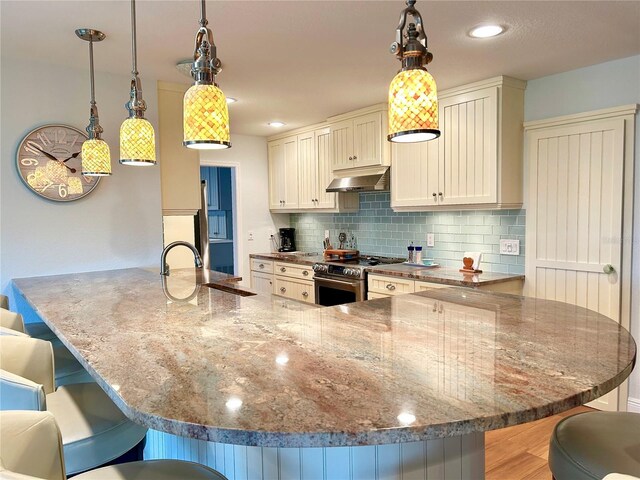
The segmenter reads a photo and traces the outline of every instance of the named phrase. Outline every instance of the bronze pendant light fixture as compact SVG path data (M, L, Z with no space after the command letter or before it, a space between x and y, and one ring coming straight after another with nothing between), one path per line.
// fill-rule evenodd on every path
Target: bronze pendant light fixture
M185 93L183 107L184 146L195 149L223 149L231 147L229 128L229 118L227 102L224 94L215 82L215 77L221 70L221 63L217 56L217 52L212 33L207 25L205 0L201 0L201 13L200 26L196 35L194 56L191 71L195 84Z
M142 97L142 88L137 68L136 20L135 0L131 0L132 61L132 77L130 87L130 100L124 105L129 114L120 127L120 163L126 165L147 166L156 165L155 131L150 122L143 117L146 110L146 103Z
M108 145L101 137L103 130L99 123L98 109L95 99L93 48L93 43L102 41L107 36L98 30L90 29L77 29L75 32L78 37L89 42L90 72L90 88L91 92L90 111L90 122L86 129L88 133L89 139L82 144L82 174L86 176L106 176L111 175L111 171L110 150Z
M414 7L416 0L406 0L407 7L401 12L400 21L396 31L396 39L389 50L402 62L402 68L390 83L388 102L389 133L387 139L392 142L403 143L423 142L434 139L440 136L438 120L438 105L436 84L434 79L425 67L434 58L427 48L427 38L424 32L421 14ZM407 23L408 16L412 16L415 23Z

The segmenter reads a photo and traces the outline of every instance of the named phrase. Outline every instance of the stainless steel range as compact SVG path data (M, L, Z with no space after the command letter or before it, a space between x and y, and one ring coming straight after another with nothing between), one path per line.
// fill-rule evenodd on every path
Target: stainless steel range
M366 300L366 268L374 265L402 263L405 259L400 258L373 256L361 256L355 259L343 260L331 260L313 265L316 305L330 306Z

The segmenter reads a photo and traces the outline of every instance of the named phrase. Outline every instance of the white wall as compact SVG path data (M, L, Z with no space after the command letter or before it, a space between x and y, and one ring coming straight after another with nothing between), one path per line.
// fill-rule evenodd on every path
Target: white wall
M96 73L96 95L104 137L111 149L113 175L102 179L94 191L82 199L67 203L52 202L39 197L25 187L18 175L15 163L16 150L23 136L36 126L48 123L64 123L84 130L89 120L89 84L88 61L86 70L75 70L65 67L2 58L1 84L0 229L0 288L6 292L9 281L14 278L151 265L158 266L162 245L160 183L159 167L127 167L119 164L119 127L126 115L124 104L128 99L129 77ZM144 97L148 104L147 118L157 127L157 102L156 81L143 77Z
M218 151L200 151L201 165L220 166L230 166L236 168L237 202L237 233L236 238L238 272L243 278L242 285L250 286L250 267L248 256L252 253L262 253L271 251L270 234L277 234L277 228L289 226L289 214L273 214L269 211L268 192L268 174L267 143L264 137L238 135L231 133L232 148ZM249 232L253 232L254 240L250 241L247 236Z
M640 56L634 56L534 80L528 82L525 97L525 121L529 121L635 103L640 103ZM630 331L638 344L640 340L640 121L636 116L635 154L634 211L632 277L632 310ZM629 391L629 408L640 412L640 367L636 367L630 378Z

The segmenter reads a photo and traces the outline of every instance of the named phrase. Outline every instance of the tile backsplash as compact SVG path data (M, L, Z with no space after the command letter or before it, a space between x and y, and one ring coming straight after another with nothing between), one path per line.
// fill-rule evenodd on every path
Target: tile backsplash
M409 242L423 246L423 257L430 258L447 267L462 267L462 256L465 251L483 251L482 270L494 272L524 274L525 246L525 210L450 211L398 213L390 208L390 193L360 193L360 209L359 213L341 214L303 213L290 215L291 226L295 228L297 250L321 252L324 230L329 230L333 246L337 248L339 232L356 235L358 249L363 253L380 255L406 257ZM520 255L515 256L499 254L499 239L512 239L520 241ZM426 237L429 232L435 234L435 247L426 247Z

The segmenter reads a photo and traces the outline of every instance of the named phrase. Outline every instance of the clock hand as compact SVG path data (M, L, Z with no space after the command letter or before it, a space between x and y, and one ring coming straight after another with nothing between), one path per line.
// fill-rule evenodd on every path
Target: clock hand
M71 171L71 173L76 173L76 169L72 168L67 165L62 161L58 159L54 156L45 151L39 147L35 147L46 156L51 159L61 164Z
M69 160L73 158L73 159L77 158L77 156L82 152L80 151L73 154L73 155L61 161L65 163Z

